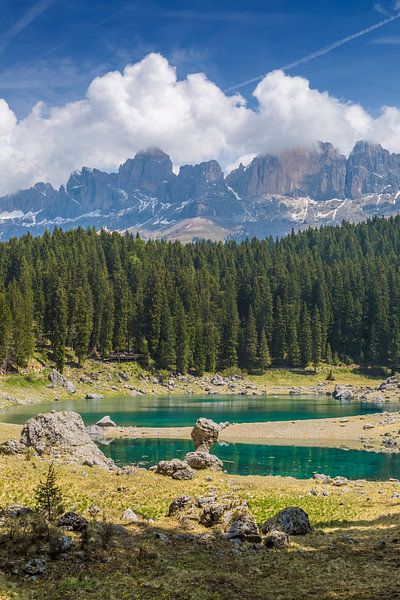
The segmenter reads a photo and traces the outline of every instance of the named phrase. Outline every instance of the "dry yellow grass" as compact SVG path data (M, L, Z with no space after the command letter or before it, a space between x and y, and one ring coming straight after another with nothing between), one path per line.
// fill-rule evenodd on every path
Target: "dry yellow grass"
M4 556L4 548L0 543L0 598L6 600L14 598L36 600L126 599L205 600L301 600L311 598L322 600L365 600L397 598L400 591L400 501L392 496L400 491L399 482L372 483L353 482L344 488L281 477L243 477L201 472L193 481L179 482L142 470L132 475L119 475L89 468L59 465L59 482L65 493L67 509L76 511L89 518L88 507L95 503L111 522L119 525L122 511L129 507L145 518L142 522L128 526L126 536L116 536L110 548L93 552L88 562L74 553L66 560L50 561L46 574L34 581L9 574L9 557ZM165 517L170 500L180 494L203 495L209 493L212 486L219 494L231 493L247 500L259 524L285 506L298 505L308 512L315 529L309 536L294 538L288 550L270 551L258 546L244 545L240 547L217 539L206 544L196 542L197 536L206 530L197 525L194 530L182 531L175 520ZM0 461L0 507L16 502L32 506L32 491L47 466L43 461L3 457ZM153 537L155 530L169 535L167 544ZM325 489L330 495L319 495Z

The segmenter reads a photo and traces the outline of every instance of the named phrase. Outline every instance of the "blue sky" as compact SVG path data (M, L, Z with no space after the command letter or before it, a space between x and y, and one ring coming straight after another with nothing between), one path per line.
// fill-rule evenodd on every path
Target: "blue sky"
M59 187L73 170L86 166L112 171L140 150L157 145L169 153L176 167L217 158L226 172L242 161L246 165L256 154L278 154L288 148L314 146L317 141L328 141L347 155L360 138L379 144L391 151L400 153L400 0L367 1L363 0L229 0L169 0L0 0L0 196L43 180ZM278 69L355 34L354 39L291 69ZM266 75L250 85L231 91L231 87L258 76Z
M152 51L158 51L177 67L179 77L191 72L202 71L222 89L281 66L345 36L374 24L393 13L395 2L382 1L379 5L361 0L310 1L278 0L185 1L85 0L0 0L1 19L0 32L0 94L19 117L26 115L38 99L54 105L81 98L92 78L113 69L122 69L127 63L136 62ZM373 114L384 104L398 104L400 96L400 19L291 71L308 79L313 87L324 90L337 97L360 103ZM252 85L240 91L251 101Z

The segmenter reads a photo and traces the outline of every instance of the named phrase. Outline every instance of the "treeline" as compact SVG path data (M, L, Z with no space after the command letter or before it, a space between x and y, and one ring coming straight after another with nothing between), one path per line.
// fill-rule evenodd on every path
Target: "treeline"
M0 358L3 368L11 364L23 368L36 351L48 350L59 369L64 367L66 348L72 348L81 363L89 356L107 356L110 352L125 351L139 353L142 365L184 373L190 369L198 373L237 366L252 372L263 371L272 363L295 367L344 360L399 367L400 356L400 216L388 220L376 219L357 225L344 224L337 228L324 228L291 235L281 240L257 240L221 243L201 242L188 245L158 241L145 242L138 237L79 229L67 232L58 229L37 239L29 235L0 244Z

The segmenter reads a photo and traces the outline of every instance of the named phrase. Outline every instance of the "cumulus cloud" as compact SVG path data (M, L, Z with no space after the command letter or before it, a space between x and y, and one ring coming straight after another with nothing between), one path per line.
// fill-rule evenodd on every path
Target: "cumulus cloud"
M258 153L278 153L290 147L311 145L318 140L329 141L347 154L358 139L368 139L381 143L393 151L400 151L400 110L395 107L384 107L378 117L371 117L361 105L345 102L312 88L306 79L287 75L281 71L270 72L254 89L258 107L250 109L240 94L228 95L201 73L188 75L184 80L178 80L174 68L160 54L150 54L138 63L127 66L123 72L113 71L93 80L82 100L51 108L39 102L27 117L19 121L5 100L0 100L0 195L47 180L57 186L65 182L70 172L85 165L111 171L138 150L157 145L168 152L176 166L217 158L225 169L243 157L246 161Z

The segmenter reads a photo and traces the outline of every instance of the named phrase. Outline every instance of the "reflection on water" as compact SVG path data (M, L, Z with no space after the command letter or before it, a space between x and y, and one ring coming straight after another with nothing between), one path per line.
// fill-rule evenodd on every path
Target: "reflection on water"
M72 400L12 407L0 412L0 421L22 423L35 414L52 410L74 410L81 414L86 424L93 424L107 413L119 426L133 425L151 427L182 426L192 426L199 416L211 418L218 422L229 421L234 423L247 422L282 421L290 420L347 416L377 412L391 408L377 404L367 404L356 401L343 403L326 396L270 396L266 397L242 396L197 396L159 397L144 396L140 397L103 399L97 400Z
M352 479L386 480L391 477L400 478L400 455L328 448L289 446L270 446L255 444L230 444L223 442L215 445L212 451L224 461L224 468L229 474L248 475L271 475L292 476L298 478L310 478L314 472L324 473L333 476L339 475ZM186 453L193 450L193 444L190 440L145 439L131 440L114 440L108 447L101 446L102 451L120 465L131 463L137 463L147 468L161 460L184 457Z

